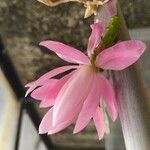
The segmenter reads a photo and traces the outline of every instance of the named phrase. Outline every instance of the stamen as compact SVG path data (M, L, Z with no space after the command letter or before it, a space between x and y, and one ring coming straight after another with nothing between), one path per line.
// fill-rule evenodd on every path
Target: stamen
M100 102L100 106L102 109L104 115L105 129L106 130L105 133L108 134L110 133L110 129L108 116L106 108L106 105L103 99L101 97Z

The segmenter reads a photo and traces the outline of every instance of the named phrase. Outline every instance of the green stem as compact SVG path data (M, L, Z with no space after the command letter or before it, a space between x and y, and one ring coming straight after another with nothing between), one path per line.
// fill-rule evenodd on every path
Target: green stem
M102 41L105 46L105 48L109 47L113 45L118 35L120 28L120 18L117 16L113 16L115 17L112 17L109 23L108 27L104 36L102 39Z
M106 48L111 47L114 43L117 37L120 30L120 18L117 16L113 16L115 17L112 17L106 30L106 32L104 36L99 44L95 49L94 51L95 55L97 55L103 50Z

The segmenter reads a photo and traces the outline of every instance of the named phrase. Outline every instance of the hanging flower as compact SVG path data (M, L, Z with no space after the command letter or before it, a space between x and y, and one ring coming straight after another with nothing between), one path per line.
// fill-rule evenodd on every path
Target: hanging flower
M47 73L41 77L37 80L30 83L25 86L29 88L26 94L26 97L30 92L32 97L41 101L40 106L43 107L50 107L50 109L43 118L39 128L39 133L43 134L44 133L53 134L59 132L73 123L75 123L74 133L78 133L87 126L91 119L93 119L95 125L98 133L99 139L102 139L106 131L106 125L105 127L103 108L103 104L105 104L109 115L112 120L115 121L117 117L118 113L117 103L116 101L114 89L109 81L103 74L103 70L115 70L119 71L124 69L136 62L143 53L146 47L144 43L136 40L132 40L120 42L108 48L104 48L100 49L101 45L100 45L102 37L104 33L104 27L102 23L96 23L91 25L92 31L89 41L87 51L88 56L76 49L59 42L47 40L40 43L40 45L46 47L57 54L61 58L66 61L78 65L72 65L60 67L53 70ZM59 79L54 78L55 76L68 70L72 70L72 72Z

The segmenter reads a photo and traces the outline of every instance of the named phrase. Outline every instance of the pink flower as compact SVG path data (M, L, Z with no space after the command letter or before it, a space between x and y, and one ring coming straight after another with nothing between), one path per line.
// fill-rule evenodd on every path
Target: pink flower
M103 25L100 23L96 23L91 25L92 31L89 41L87 50L88 56L76 49L59 42L53 41L44 41L40 43L40 45L46 47L57 54L61 58L71 63L78 64L80 65L73 65L60 67L53 70L47 73L41 77L37 80L30 83L25 86L29 88L26 94L27 95L31 92L31 97L41 101L40 106L43 107L51 107L44 117L40 125L39 129L39 133L43 134L44 133L53 134L59 132L73 123L75 123L74 133L78 133L87 126L91 119L93 119L95 125L98 133L99 139L102 139L106 131L104 120L103 109L102 103L106 105L108 113L112 120L115 121L117 117L118 113L117 105L115 97L115 93L113 88L111 84L108 80L103 74L102 70L122 70L133 64L136 60L137 61L144 51L146 46L143 42L135 40L126 41L120 42L109 48L105 49L99 53L96 54L95 51L99 43L101 38L104 31ZM60 79L54 79L54 76L72 69L72 72L66 75Z

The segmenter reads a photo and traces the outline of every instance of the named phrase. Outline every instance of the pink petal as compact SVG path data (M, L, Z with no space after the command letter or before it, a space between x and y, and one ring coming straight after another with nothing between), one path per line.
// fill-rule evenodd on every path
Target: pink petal
M53 108L51 108L45 115L42 120L39 127L39 133L42 134L47 133L50 129L52 126L52 118Z
M53 116L53 108L51 108L46 114L43 118L40 124L39 129L39 133L42 134L49 132L47 133L49 134L53 134L58 132L62 130L70 125L74 122L76 116L78 115L79 111L80 108L76 109L73 117L69 118L63 122L60 122L62 123L56 125L55 128L52 124Z
M58 81L57 79L49 79L51 80L47 81L48 82L43 85L43 86L36 89L31 93L31 97L38 100L43 100L47 99L47 96L49 92L54 86Z
M91 90L85 102L84 103L80 113L76 122L75 129L74 128L74 133L78 133L79 132L84 128L85 128L87 124L88 124L90 120L93 116L95 112L97 107L98 107L100 98L100 85L97 81L97 77L95 77L95 79L91 88Z
M66 75L60 79L59 80L46 94L45 98L43 99L40 105L40 107L49 107L54 105L55 101L56 98L59 92L64 85L67 81L74 73L76 71L74 71L72 72L67 75Z
M32 87L31 85L27 91L26 91L25 96L26 98L29 94L30 93L37 87L36 85L32 85ZM27 85L26 86L27 88Z
M89 57L92 53L93 55L94 47L95 49L97 45L101 40L102 34L104 30L104 28L103 24L99 22L100 23L95 23L91 25L92 31L92 32L89 38L88 46L87 51Z
M135 40L129 40L131 41L127 41L121 42L111 47L106 49L100 53L97 57L96 62L97 66L98 66L104 69L117 70L121 70L126 68L136 62L143 53L146 47L146 46L143 42Z
M97 107L97 108L93 117L94 123L96 127L98 133L99 139L100 141L103 137L105 132L105 127L104 118L101 108Z
M104 5L102 6L100 12L99 13L99 17L98 17L100 22L102 22L105 26L105 30L109 22L112 17L117 15L117 7L116 6L117 0L109 0L109 2L108 2Z
M74 112L71 116L70 114L71 117L68 116L67 120L64 120L66 121L59 123L61 124L56 125L56 127L51 128L48 133L49 134L53 134L59 132L73 123L74 123L75 120L78 115L80 110L81 110L81 106L79 106L79 108L78 106L76 110L74 110Z
M35 81L33 81L25 85L25 87L29 87L33 85Z
M115 121L117 117L118 113L118 109L117 107L115 93L113 88L109 81L101 74L99 74L98 77L99 83L101 87L101 91L102 97L104 100L107 106L107 109L110 116L113 121Z
M70 66L65 66L59 67L48 72L42 76L37 80L33 82L28 83L26 86L26 87L30 87L29 88L27 91L25 96L26 96L36 88L36 87L44 85L49 79L59 74L69 70L78 68L80 66L74 65L68 65Z
M64 120L67 120L68 116L74 115L73 114L76 108L80 106L78 105L82 105L88 94L90 90L91 84L92 86L93 76L93 70L89 67L91 66L82 66L82 67L78 69L74 75L68 80L59 93L56 100L54 107L53 119L53 123L54 125L58 124Z
M47 40L49 41L44 41L39 44L45 47L46 47L52 51L54 51L58 56L66 61L73 63L86 64L90 61L89 60L87 56L85 54L78 50L74 48L59 42L53 41Z

